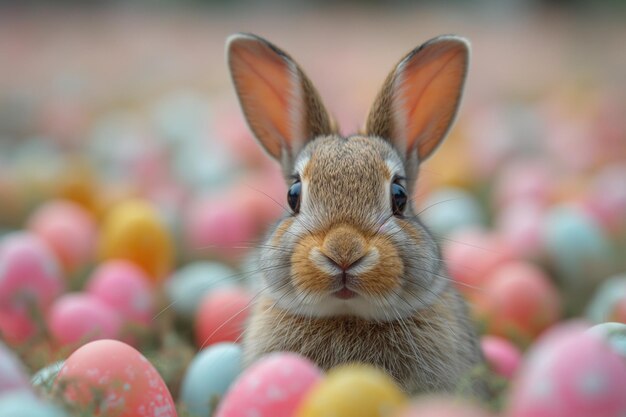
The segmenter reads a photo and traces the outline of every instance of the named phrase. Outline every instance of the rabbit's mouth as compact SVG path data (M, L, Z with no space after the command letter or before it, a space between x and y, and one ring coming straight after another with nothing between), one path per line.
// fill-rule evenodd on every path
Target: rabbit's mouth
M342 300L346 300L351 299L357 296L357 293L344 286L344 287L337 291L333 293L334 296Z

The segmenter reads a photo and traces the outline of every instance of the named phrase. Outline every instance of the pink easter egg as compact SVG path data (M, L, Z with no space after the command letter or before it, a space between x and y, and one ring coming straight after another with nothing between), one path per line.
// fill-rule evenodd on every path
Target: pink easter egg
M255 230L265 230L278 219L281 215L290 212L286 201L287 189L285 181L279 168L267 169L263 172L244 178L236 187L231 194L236 204L246 209L248 215L255 223Z
M246 252L255 236L256 232L254 217L246 208L229 198L214 197L216 198L200 198L192 202L188 212L185 217L185 237L188 250L193 257L208 253L232 259L240 256Z
M504 207L514 202L525 201L530 201L541 206L545 206L550 203L554 189L554 173L548 162L532 159L534 160L518 160L506 165L497 177L493 192L494 206L499 208Z
M85 290L93 296L106 304L120 314L125 321L145 325L150 324L154 313L154 292L149 278L142 268L127 260L111 260L100 265L92 274Z
M612 165L601 170L595 177L585 198L583 205L587 212L598 221L609 234L614 235L618 234L626 228L626 165Z
M21 390L31 391L31 386L27 373L24 367L16 355L0 341L0 396L12 391L23 391Z
M511 379L516 372L521 361L521 352L516 346L506 339L496 336L486 335L481 338L481 347L486 360L491 369L497 374L507 379Z
M0 241L0 329L6 339L12 343L19 343L33 335L36 330L36 326L33 320L38 315L45 315L54 299L61 293L64 287L64 283L57 260L49 248L40 238L33 234L20 232L8 235ZM33 317L33 309L38 310L38 314Z
M233 287L215 289L209 293L204 297L196 314L195 325L195 330L196 344L200 349L219 342L231 342L235 343L239 342L243 331L245 322L249 314L250 305L252 298L250 294L241 288Z
M497 235L478 229L471 228L462 230L454 233L444 242L443 253L450 276L453 278L458 289L470 297L482 291L489 273L500 265L513 259L513 250Z
M303 399L312 387L322 379L322 373L316 366L306 359L292 353L275 353L262 358L244 371L232 385L220 403L214 417L244 417L248 416L265 417L292 417Z
M61 391L65 401L69 404L80 409L91 410L94 415L113 415L117 417L176 417L177 413L170 393L162 378L148 360L138 351L122 342L111 340L99 340L87 344L79 348L65 361L54 382L55 387Z
M43 239L55 253L67 271L73 271L92 261L95 255L96 233L96 223L92 215L85 209L74 202L63 200L56 200L44 204L35 211L29 221L29 229Z
M463 400L456 397L436 396L421 396L416 399L407 407L394 417L489 417L493 415L478 406L478 405L467 400Z
M500 266L489 275L484 290L480 295L480 301L478 307L481 316L486 320L488 333L500 336L517 338L526 341L533 338L558 320L561 314L561 302L559 293L546 274L539 268L529 263L518 261L513 261Z
M92 295L80 293L71 293L58 298L50 310L48 324L51 335L59 345L72 345L100 339L118 338L120 334L121 322L119 314L111 307Z
M512 250L515 257L526 259L535 259L540 257L543 251L542 227L544 216L544 210L540 205L527 201L512 203L501 209L496 218L496 224L499 235Z
M529 351L512 386L508 408L507 417L586 417L591 416L620 417L626 414L626 396L623 391L626 381L626 365L620 356L610 348L608 344L592 333L585 333L579 325L564 324L550 330Z

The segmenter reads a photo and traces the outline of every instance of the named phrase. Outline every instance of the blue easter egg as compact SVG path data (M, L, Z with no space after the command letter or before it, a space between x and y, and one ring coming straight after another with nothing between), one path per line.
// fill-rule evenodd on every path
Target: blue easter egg
M189 412L198 416L211 416L216 405L242 370L241 360L242 356L241 349L238 345L230 343L218 343L203 350L192 360L183 378L181 387L180 400Z
M610 320L617 303L621 300L626 300L626 274L622 274L610 278L604 282L598 287L587 307L586 316L591 322L598 323L602 323Z
M438 236L446 236L457 230L469 226L480 225L484 225L484 215L478 202L470 193L461 189L449 187L440 189L431 194L418 211L425 224Z
M234 285L240 276L236 271L229 267L220 263L204 261L199 261L188 264L174 273L166 283L166 293L176 313L183 317L191 319L193 318L205 294L217 288Z
M556 206L549 211L544 219L543 238L547 254L560 279L567 285L580 288L585 288L589 282L601 277L611 269L611 246L599 225L595 223L593 219L577 208L568 206Z
M7 394L0 396L0 416L7 417L67 417L67 414L55 406L44 402L40 400L33 394L29 392L17 392Z

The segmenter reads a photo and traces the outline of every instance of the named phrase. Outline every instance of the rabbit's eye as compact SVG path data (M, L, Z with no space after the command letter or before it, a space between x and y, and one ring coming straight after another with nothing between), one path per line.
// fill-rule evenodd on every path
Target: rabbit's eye
M299 212L300 204L300 199L302 186L300 180L292 184L288 191L287 197L288 203L290 207L295 214Z
M391 193L392 207L394 215L402 215L405 209L407 202L407 196L405 188L400 184L394 181L391 185Z

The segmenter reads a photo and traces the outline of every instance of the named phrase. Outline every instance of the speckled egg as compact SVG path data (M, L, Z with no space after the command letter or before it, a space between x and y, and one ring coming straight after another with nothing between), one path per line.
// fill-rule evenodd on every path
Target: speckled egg
M416 399L399 413L393 417L490 417L492 414L483 409L476 404L458 397L450 396L421 396Z
M486 335L481 338L481 348L486 361L490 368L497 374L507 379L511 379L513 377L520 365L522 356L520 350L512 343L508 339L490 335Z
M97 233L95 219L86 209L73 202L65 200L55 200L46 203L38 208L30 218L28 224L29 229L42 238L55 253L67 271L74 271L84 266L94 258Z
M21 390L30 390L30 386L26 371L24 367L16 355L0 341L0 395L4 394L10 391Z
M304 398L295 416L300 417L335 416L350 417L385 417L392 416L406 404L407 399L400 389L388 375L381 371L364 365L350 365L336 368L330 371L326 378L314 387Z
M539 268L529 263L516 261L501 265L488 276L488 282L478 299L477 306L480 315L486 321L488 333L524 341L529 341L551 325L557 322L561 314L561 301L559 293L546 274Z
M177 314L186 318L193 318L195 315L203 298L210 292L215 289L222 287L233 286L242 276L233 269L221 263L205 261L197 261L186 265L175 272L165 283L165 288L168 298Z
M471 194L461 189L453 188L440 188L429 196L427 200L423 203L418 211L425 224L439 237L445 237L449 235L453 232L469 226L481 226L484 222L484 216L479 204Z
M195 324L195 336L197 347L202 348L220 342L238 342L243 331L245 322L249 314L250 304L252 297L248 292L241 288L237 287L218 289L207 294L203 299L196 315Z
M261 359L246 369L232 385L219 405L215 414L216 417L246 417L250 416L263 417L292 417L304 397L310 389L322 379L321 371L309 361L293 353L274 353Z
M173 244L169 233L155 208L148 202L140 200L127 200L115 206L107 216L104 223L99 244L99 251L101 259L105 260L116 259L125 259L135 263L144 269L154 281L158 281L167 275L171 270L173 261Z
M239 345L228 343L218 343L200 351L188 366L182 381L179 400L190 413L199 416L210 416L213 411L232 383L242 371L242 353Z
M36 327L31 316L32 307L38 309L40 314L45 314L53 301L62 291L64 287L64 283L57 260L46 244L34 234L26 233L13 233L3 237L0 243L0 328L7 341L18 343L25 340L34 334Z
M626 413L626 397L623 390L626 385L626 366L621 357L610 348L600 337L587 333L578 326L565 324L550 330L532 347L513 383L506 415L512 417L587 417L591 416L620 417Z
M65 401L78 407L91 408L98 414L105 411L117 417L173 417L177 415L174 403L166 385L156 370L144 356L131 347L121 342L112 340L99 340L85 345L78 349L66 360L55 381L55 386L61 391Z
M586 317L594 323L602 323L608 321L615 321L626 322L626 314L622 318L621 304L626 302L626 274L621 274L612 277L603 282L597 289L587 307L586 312Z
M122 260L111 260L100 265L92 274L86 287L87 292L113 309L126 321L136 324L149 325L154 313L154 291L150 277L140 268L130 261Z
M121 330L121 319L119 314L111 307L92 295L80 293L69 293L56 300L49 313L48 322L49 330L54 340L60 345L73 345L99 339L119 338Z
M11 393L4 395L0 395L0 415L4 417L70 417L66 413L59 408L51 404L44 402L31 393L27 392L20 392L18 393Z

